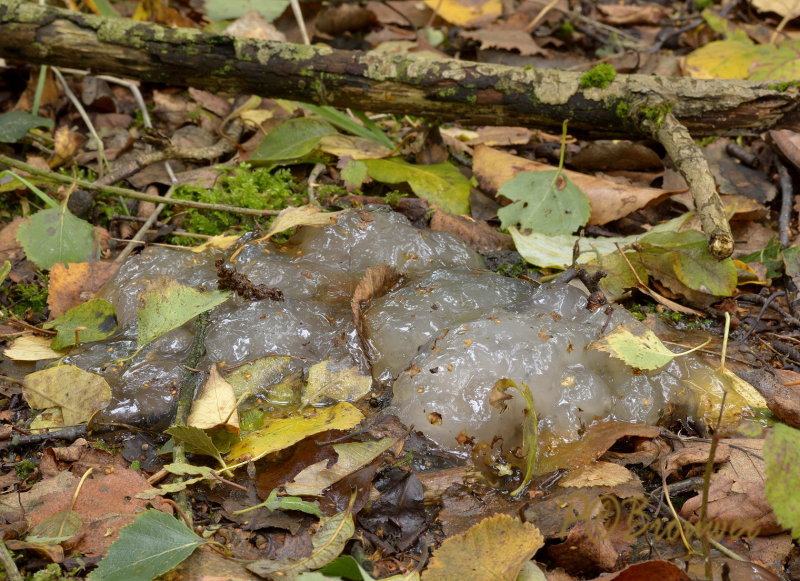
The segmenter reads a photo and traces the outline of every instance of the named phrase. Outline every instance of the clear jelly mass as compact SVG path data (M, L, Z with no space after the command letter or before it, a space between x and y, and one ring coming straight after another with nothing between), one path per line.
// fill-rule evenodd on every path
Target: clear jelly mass
M576 439L582 428L603 419L656 423L668 407L691 403L683 378L709 370L698 358L679 358L658 372L636 373L620 361L586 346L621 323L639 324L621 307L590 312L582 292L567 285L538 286L525 281L503 277L485 270L481 257L450 234L415 229L405 218L386 208L347 211L334 226L302 229L284 245L256 244L246 246L237 258L236 268L254 283L280 288L286 300L250 302L235 296L212 312L203 365L224 361L227 366L273 354L293 357L288 373L329 358L329 367L356 367L394 389L391 411L445 448L464 452L456 437L462 432L488 442L500 435L508 447L520 442L523 406L521 397L514 397L503 414L489 405L487 395L496 381L506 377L531 388L543 442ZM210 289L216 288L215 260L232 252L211 251L201 254L175 249L151 248L127 261L101 294L114 304L121 328L117 335L104 343L88 345L68 362L106 376L115 396L105 415L111 418L136 412L145 415L169 414L175 385L180 382L182 360L191 344L191 323L159 339L124 366L107 364L111 359L134 351L139 294L148 283L165 275L185 284ZM405 275L398 285L372 302L364 316L363 341L358 336L350 307L351 294L368 267L389 264Z

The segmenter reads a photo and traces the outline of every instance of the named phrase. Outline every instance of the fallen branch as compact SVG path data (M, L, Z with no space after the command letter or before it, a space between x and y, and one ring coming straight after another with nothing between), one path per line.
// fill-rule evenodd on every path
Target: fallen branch
M793 85L781 90L775 83L659 77L644 75L619 75L605 88L580 86L581 73L430 58L417 53L392 55L335 50L325 46L307 46L218 35L192 29L174 29L132 20L103 18L17 0L7 0L0 5L0 57L31 63L83 68L148 81L275 98L284 98L367 111L425 116L435 120L455 120L474 125L521 125L556 129L568 118L571 130L607 137L650 138L633 114L647 107L670 102L672 115L695 136L757 134L773 128L800 126L798 88Z

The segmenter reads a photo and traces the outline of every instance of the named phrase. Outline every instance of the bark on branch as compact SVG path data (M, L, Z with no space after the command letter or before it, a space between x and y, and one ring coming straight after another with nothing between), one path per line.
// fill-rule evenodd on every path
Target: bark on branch
M778 127L800 127L798 88L792 85L781 92L774 83L666 78L641 75L620 75L606 88L580 87L581 73L533 69L432 58L416 54L391 55L336 50L321 46L306 46L223 36L190 29L174 29L128 20L96 17L19 0L7 0L0 5L0 57L32 63L89 69L136 79L275 98L283 98L369 111L423 116L436 120L456 120L475 125L521 125L557 129L565 118L570 120L570 130L606 136L651 137L636 118L637 112L669 102L673 116L694 136L756 134Z

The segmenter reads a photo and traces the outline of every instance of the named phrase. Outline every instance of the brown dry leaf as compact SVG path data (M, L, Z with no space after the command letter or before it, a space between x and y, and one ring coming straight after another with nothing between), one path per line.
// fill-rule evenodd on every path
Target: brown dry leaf
M438 211L433 214L429 226L431 230L449 232L462 239L474 250L480 252L485 252L503 250L513 250L514 246L512 236L500 232L488 225L486 221L473 219L469 216L454 215L442 211Z
M609 180L571 171L565 169L565 173L589 198L592 210L588 225L604 224L622 217L677 192L652 188L643 188L619 184ZM477 146L473 160L473 171L483 191L495 195L501 185L521 172L553 170L552 166L529 160L484 146Z
M220 375L215 363L210 370L209 377L192 405L191 411L187 420L187 426L207 430L222 426L228 431L234 433L239 433L239 419L236 407L237 402L233 387Z
M476 133L475 137L467 140L467 143L474 146L480 144L492 146L524 145L528 143L535 133L529 129L524 127L481 127Z
M710 452L710 443L706 442L692 441L684 442L684 447L669 454L661 460L660 471L662 477L668 477L682 468L689 465L697 464L704 464L708 461ZM716 447L714 458L714 463L727 462L730 458L731 450L729 446L721 444Z
M506 515L499 514L485 519L462 534L447 538L438 549L434 551L429 564L422 576L422 581L450 581L460 579L492 579L498 581L514 581L522 567L544 543L543 537L536 527Z
M707 512L707 519L712 523L729 531L744 527L760 535L768 535L780 532L784 529L777 521L771 506L765 496L764 487L766 476L763 455L764 439L730 438L720 442L730 446L730 459L712 475ZM702 496L698 494L686 502L681 509L680 515L694 523L699 520L702 501Z
M669 15L671 9L654 4L636 5L597 4L597 9L602 14L601 21L607 24L616 25L658 24Z
M477 30L469 31L461 31L458 35L464 38L480 42L480 50L495 49L510 51L516 50L523 56L533 56L539 54L544 54L544 50L538 46L531 36L523 30L515 29L507 29L499 27L490 27Z
M22 258L24 252L17 239L17 233L19 226L27 219L21 216L17 216L0 230L0 263L7 260L13 263Z
M783 17L795 17L800 15L800 0L753 0L752 3L755 8L761 12L773 12Z
M565 540L561 543L547 547L548 556L552 559L555 565L564 568L569 574L582 575L589 571L611 571L616 567L620 557L620 552L614 545L611 538L611 531L607 530L602 522L594 521L588 522L582 521L570 529Z
M626 482L636 477L632 472L623 466L609 462L595 462L595 463L578 468L559 481L558 485L562 487L567 487L576 488L598 486L615 486Z
M640 424L621 422L602 422L588 428L582 440L559 445L554 454L540 457L536 473L548 473L560 468L570 469L589 464L597 460L619 440L625 438L654 438L661 432L658 427Z
M119 267L119 263L96 261L80 263L57 263L51 268L48 289L48 298L47 303L51 313L51 319L55 319L75 307L94 297L96 292L112 277Z
M779 130L771 130L768 135L780 151L796 168L800 168L800 133L786 129Z
M354 290L351 300L351 308L353 315L356 328L360 335L362 330L363 311L368 307L372 300L385 294L399 279L401 275L392 267L385 264L375 267L369 267L366 271L363 277Z
M14 340L12 344L4 351L4 355L10 359L20 361L39 361L51 359L57 359L63 356L63 354L53 350L50 346L52 339L44 337L31 335L24 335Z

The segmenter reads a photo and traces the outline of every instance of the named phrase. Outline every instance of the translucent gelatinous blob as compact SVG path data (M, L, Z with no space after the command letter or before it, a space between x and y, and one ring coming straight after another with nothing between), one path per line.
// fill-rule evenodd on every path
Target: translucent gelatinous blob
M279 288L286 300L249 302L236 296L211 312L202 369L220 361L233 365L275 354L292 356L294 370L328 359L337 367L354 365L384 382L394 381L393 409L406 424L413 424L446 448L461 450L456 438L462 431L486 441L501 435L509 448L518 442L524 413L521 397L513 397L503 415L489 405L488 394L497 379L510 378L531 388L544 443L576 438L583 427L604 418L655 423L668 406L689 401L685 381L689 376L706 377L708 368L694 358L678 359L659 372L639 374L604 353L586 349L587 345L622 322L637 324L622 308L589 312L582 292L565 285L536 288L530 282L502 277L486 271L480 256L450 234L418 230L386 207L347 211L334 226L302 229L284 244L248 244L238 255L234 267L254 283ZM230 257L232 250L199 253L154 247L128 260L102 292L115 306L121 330L107 341L81 347L69 362L107 377L115 397L107 416L123 419L130 413L147 416L169 414L192 340L193 322L158 339L126 364L108 364L133 353L136 346L136 313L141 292L149 282L166 275L183 284L211 290L218 284L214 260ZM364 314L364 341L357 336L350 306L351 295L367 268L387 264L404 274L403 282L384 296L374 298Z

